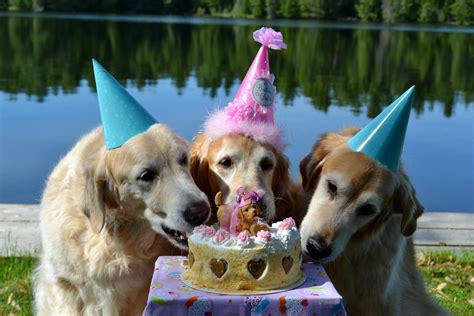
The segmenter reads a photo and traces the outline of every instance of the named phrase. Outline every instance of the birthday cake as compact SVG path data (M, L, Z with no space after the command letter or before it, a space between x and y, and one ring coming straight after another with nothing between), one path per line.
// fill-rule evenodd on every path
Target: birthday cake
M275 290L289 287L302 279L303 275L301 268L301 253L300 236L293 219L289 218L269 226L263 222L259 216L262 212L258 206L259 196L253 192L240 194L240 201L234 205L226 208L225 205L220 205L218 214L220 225L209 226L203 225L196 227L188 239L189 252L188 257L188 266L184 274L184 279L194 287L226 292Z

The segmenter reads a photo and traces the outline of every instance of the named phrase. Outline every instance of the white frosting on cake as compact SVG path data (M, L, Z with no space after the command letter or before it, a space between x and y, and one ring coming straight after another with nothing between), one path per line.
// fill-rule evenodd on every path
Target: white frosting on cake
M196 244L205 243L215 248L244 249L260 248L261 247L265 248L271 253L280 252L288 248L296 242L299 242L300 236L296 227L295 226L283 228L281 228L283 221L272 224L269 231L270 237L268 241L256 236L251 236L245 241L239 240L237 236L230 234L227 235L225 240L220 240L216 236L219 231L219 227L217 225L213 227L216 232L217 233L211 236L209 232L213 229L209 226L202 225L196 228L193 233L189 238ZM208 230L207 234L202 231Z

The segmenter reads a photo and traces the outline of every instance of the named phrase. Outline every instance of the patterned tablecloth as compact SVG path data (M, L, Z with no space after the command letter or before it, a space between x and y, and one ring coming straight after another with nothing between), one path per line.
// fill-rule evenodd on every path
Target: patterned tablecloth
M171 315L201 315L205 316L236 315L315 315L319 316L324 315L346 315L343 304L342 298L335 289L321 265L310 263L304 263L302 268L306 276L306 281L296 289L272 294L243 296L233 295L215 294L196 290L184 284L180 279L184 269L183 264L184 257L163 256L158 258L156 264L146 308L143 315L158 315L162 316Z

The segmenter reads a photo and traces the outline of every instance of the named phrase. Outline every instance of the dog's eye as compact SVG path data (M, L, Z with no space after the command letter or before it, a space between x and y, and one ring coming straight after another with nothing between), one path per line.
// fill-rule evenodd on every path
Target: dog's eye
M337 184L336 186L335 182L329 180L327 181L328 193L332 196L330 197L334 197L337 193L337 189L338 191Z
M137 179L138 180L146 182L150 182L153 181L156 176L156 172L155 172L151 170L147 169L148 170L144 170Z
M226 168L230 168L232 165L233 164L231 159L228 157L224 157L226 158L221 159L218 164L222 167Z
M186 154L182 154L178 161L180 165L185 166L188 164L188 158Z
M272 169L274 166L273 162L270 159L266 158L265 158L260 162L260 166L263 171L267 171Z
M364 204L357 209L357 214L362 216L366 216L371 215L375 213L375 208L373 205L369 204Z

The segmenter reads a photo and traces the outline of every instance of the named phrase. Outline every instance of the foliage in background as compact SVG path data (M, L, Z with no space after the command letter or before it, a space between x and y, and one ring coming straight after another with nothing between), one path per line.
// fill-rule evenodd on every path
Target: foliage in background
M474 24L474 0L455 0L450 6L451 11L455 21L460 24L470 25Z
M145 27L140 23L90 20L86 23L79 19L59 19L11 17L0 18L0 28L5 36L0 36L0 61L0 75L0 90L14 97L21 93L43 100L48 94L73 93L83 84L95 89L90 59L95 57L126 85L134 85L140 88L159 84L160 78L170 78L179 90L184 88L191 77L196 78L198 86L213 96L223 87L227 93L244 75L259 48L250 35L255 29L254 25L233 26L229 25L170 24L150 23ZM356 114L362 112L367 103L369 116L372 117L414 83L418 88L414 106L416 113L442 106L445 116L452 116L454 104L468 105L474 101L474 42L470 33L423 32L396 32L388 30L338 29L280 27L289 48L281 53L270 52L272 72L276 75L276 86L285 103L290 105L296 96L306 96L317 110L327 111L330 105L351 108ZM78 39L87 38L87 45ZM128 78L134 78L133 82L124 82Z
M360 0L356 7L357 14L360 20L366 22L370 22L379 21L381 17L381 4L379 0Z
M466 25L474 24L474 0L136 0L132 1L124 0L0 0L0 10L25 11L84 12L111 13L177 14L181 15L198 14L206 14L216 16L227 16L251 18L304 18L330 20L356 20L375 22L379 21L388 22L454 23Z

